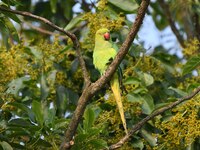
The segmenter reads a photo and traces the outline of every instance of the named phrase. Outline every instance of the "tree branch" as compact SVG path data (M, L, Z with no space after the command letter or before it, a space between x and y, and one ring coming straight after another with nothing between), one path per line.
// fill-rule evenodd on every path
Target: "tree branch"
M129 49L137 33L138 32L144 18L146 11L148 7L149 3L150 0L142 0L142 2L138 10L138 13L135 21L131 28L129 33L126 39L122 45L118 53L113 61L106 71L104 75L98 80L94 83L87 87L86 86L80 98L76 109L73 115L67 130L66 133L66 139L65 143L62 144L61 148L64 149L68 149L71 147L70 142L72 139L75 133L79 122L82 117L84 111L87 104L92 96L106 84L110 79L114 73L117 67L118 67L122 60L128 52Z
M25 24L29 26L31 28L37 31L37 32L41 32L40 33L49 35L58 36L64 39L65 38L67 37L63 35L60 35L57 33L52 32L41 28L39 27L34 26L30 23L29 22L25 22ZM24 22L23 21L23 23L24 23Z
M188 95L179 99L176 101L154 112L153 113L142 120L135 125L134 126L129 132L129 134L123 137L120 141L115 144L112 145L108 148L111 150L116 149L122 146L130 137L132 135L137 131L141 129L144 124L155 117L156 116L161 114L168 110L172 109L173 108L179 104L194 97L194 96L200 92L200 87L198 87L195 91Z
M171 12L170 12L168 4L163 0L158 0L159 3L164 12L164 14L165 14L171 28L180 44L183 48L185 47L184 40L182 36L180 34L175 24L175 22L172 17L171 14Z
M2 6L0 6L0 10L2 11L6 11L12 13L20 15L27 17L29 17L40 21L48 25L56 30L61 32L68 36L73 42L74 46L74 47L76 50L77 55L80 62L80 65L83 72L83 76L86 84L90 84L91 80L90 82L89 74L88 74L84 60L81 54L81 51L79 42L76 36L73 34L56 25L45 18L35 15L29 12L14 10L6 8Z

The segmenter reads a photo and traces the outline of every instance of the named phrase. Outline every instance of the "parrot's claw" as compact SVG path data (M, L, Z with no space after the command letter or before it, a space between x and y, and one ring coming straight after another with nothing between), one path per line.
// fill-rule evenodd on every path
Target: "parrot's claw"
M107 66L111 64L113 60L113 58L111 57L106 64Z

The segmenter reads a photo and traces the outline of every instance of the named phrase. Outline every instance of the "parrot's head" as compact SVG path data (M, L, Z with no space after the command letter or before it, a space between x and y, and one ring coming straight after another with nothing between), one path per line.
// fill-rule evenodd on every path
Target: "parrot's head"
M96 36L95 34L96 38L101 39L108 41L110 40L110 34L108 29L106 28L102 28L98 30L97 29Z

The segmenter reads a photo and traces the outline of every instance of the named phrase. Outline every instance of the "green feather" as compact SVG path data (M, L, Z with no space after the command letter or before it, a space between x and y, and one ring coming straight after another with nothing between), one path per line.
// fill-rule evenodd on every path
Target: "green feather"
M93 62L94 64L96 69L98 69L101 74L102 75L106 70L110 61L111 60L115 57L117 53L117 49L116 46L113 45L111 39L109 40L105 40L104 35L105 33L109 32L109 30L105 28L104 28L97 30L95 37L95 47L93 53ZM128 134L124 112L121 98L120 91L118 75L119 74L115 73L112 78L111 81L111 88L113 92L115 98L119 111L122 122L125 130L126 134Z

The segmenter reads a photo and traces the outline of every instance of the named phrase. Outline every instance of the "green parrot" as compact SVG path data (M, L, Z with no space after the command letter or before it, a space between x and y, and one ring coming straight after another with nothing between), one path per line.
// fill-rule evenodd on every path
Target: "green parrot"
M96 32L95 39L95 47L93 53L93 62L95 66L95 68L99 70L100 74L103 75L106 70L108 66L117 54L117 47L114 45L113 44L111 40L109 30L106 28L101 28ZM111 79L110 86L111 84L111 89L115 98L119 111L121 118L126 134L128 134L125 117L124 113L123 106L121 98L119 80L118 74L119 73L115 72Z

